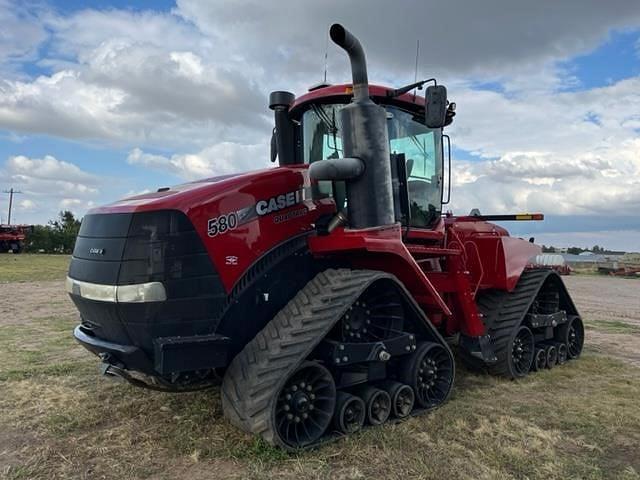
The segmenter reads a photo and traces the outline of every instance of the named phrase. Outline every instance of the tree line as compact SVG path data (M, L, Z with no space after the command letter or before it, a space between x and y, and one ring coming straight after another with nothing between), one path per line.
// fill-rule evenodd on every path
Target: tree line
M591 249L587 248L575 247L569 247L565 253L571 254L578 255L584 252L591 252L595 254L599 254L620 255L626 253L623 251L615 251L611 250L595 245ZM558 247L542 245L542 251L545 253L554 253L558 251Z
M59 212L57 220L50 220L47 225L34 225L30 233L29 232L25 241L25 251L36 253L72 253L75 245L76 238L78 234L81 222L81 219L77 219L71 211L66 210Z

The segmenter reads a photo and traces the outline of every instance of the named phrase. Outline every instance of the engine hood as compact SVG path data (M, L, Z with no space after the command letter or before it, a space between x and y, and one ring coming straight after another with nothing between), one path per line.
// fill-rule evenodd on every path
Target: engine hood
M151 210L170 209L186 212L203 204L212 202L231 192L240 192L249 190L257 181L278 183L288 180L299 180L301 184L308 183L306 164L301 166L271 168L236 174L211 177L170 187L160 188L156 191L133 196L118 200L110 204L94 208L87 212L89 214L142 212Z

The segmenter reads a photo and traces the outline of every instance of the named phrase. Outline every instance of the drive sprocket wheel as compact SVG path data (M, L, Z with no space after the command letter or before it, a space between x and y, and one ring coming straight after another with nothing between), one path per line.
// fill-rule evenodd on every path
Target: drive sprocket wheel
M274 411L275 423L279 437L286 444L294 448L304 447L315 442L324 434L331 422L336 404L336 387L331 373L323 366L316 362L305 362L290 376L279 392Z
M401 381L411 387L415 394L415 403L424 408L432 408L444 402L447 398L452 387L454 372L454 366L452 358L443 346L432 342L424 342L419 344L415 352L405 358L399 368L399 376Z
M358 343L379 341L394 337L401 333L403 325L403 313L402 300L399 294L394 290L386 288L382 285L374 284L363 293L354 304L352 304L341 318L330 336L338 341Z

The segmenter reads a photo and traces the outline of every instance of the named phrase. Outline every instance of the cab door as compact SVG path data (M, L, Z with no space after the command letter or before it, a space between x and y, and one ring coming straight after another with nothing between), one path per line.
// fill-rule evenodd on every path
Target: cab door
M429 129L412 114L393 107L387 107L387 113L389 128L390 152L396 156L400 155L404 156L406 179L406 187L408 195L408 212L404 212L406 226L421 228L431 228L440 218L442 210L442 129Z

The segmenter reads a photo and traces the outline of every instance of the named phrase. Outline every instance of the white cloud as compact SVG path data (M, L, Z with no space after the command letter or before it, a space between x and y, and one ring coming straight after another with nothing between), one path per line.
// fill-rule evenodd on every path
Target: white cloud
M90 190L90 186L98 184L97 177L82 170L74 164L56 159L55 157L48 155L41 159L33 159L21 155L10 157L6 163L6 171L9 176L15 178L28 178L46 181L59 181L73 184L79 186L81 190Z
M60 209L67 210L78 211L78 209L85 211L90 208L96 205L93 201L75 198L64 198L58 204Z
M636 77L604 87L585 91L541 94L534 90L521 90L516 97L491 91L475 91L466 87L449 93L460 105L452 131L455 147L473 152L480 158L476 161L455 161L453 187L453 207L464 212L476 206L486 213L542 210L548 213L614 215L635 213L640 206L640 142L635 123L640 106L640 78Z
M129 154L127 160L129 164L136 165L172 173L184 179L191 180L252 170L268 167L268 147L266 143L248 145L229 142L223 142L204 149L196 153L188 154L176 154L169 157L147 153L138 148L133 149Z
M459 0L429 4L415 0L394 10L381 0L348 3L330 0L321 4L288 0L274 4L249 0L206 2L179 0L172 13L86 9L64 16L42 7L36 11L0 0L0 20L6 27L0 34L0 72L24 59L34 59L39 45L47 39L47 56L37 63L52 73L38 76L0 75L0 126L16 139L34 133L64 138L97 140L129 150L128 163L191 179L267 167L271 121L266 105L269 90L288 89L300 93L321 77L328 25L339 20L361 38L370 64L370 77L399 85L412 80L416 38L422 47L420 74L437 76L449 84L449 95L460 106L451 133L455 147L477 154L478 161L455 161L453 207L464 212L475 206L488 213L541 209L548 213L614 215L639 209L640 129L640 76L594 89L575 92L566 90L580 83L557 62L594 49L615 29L640 26L640 8L627 0L604 2L533 2L515 7L507 0L494 0L475 5ZM48 157L37 159L16 156L9 159L2 174L26 190L52 192L56 200L50 205L86 206L100 195L100 181L71 164ZM335 82L348 81L347 59L335 46L329 45L329 79ZM503 93L473 89L486 80L500 83ZM158 147L173 154L153 155Z
M36 211L38 207L37 203L30 199L26 199L19 201L17 204L17 208L22 211L25 212L31 212Z
M176 13L195 23L205 35L225 42L225 47L232 52L239 52L248 62L276 66L293 77L302 74L306 85L310 74L321 76L325 41L329 24L341 22L359 36L366 49L368 58L378 71L391 70L400 78L412 80L416 40L420 40L424 70L441 77L445 72L452 75L513 76L514 72L525 70L533 72L546 63L590 50L605 38L610 29L636 25L640 20L640 10L635 3L627 0L612 0L608 2L585 2L581 0L566 0L562 2L531 2L515 5L510 0L425 2L418 0L404 2L400 8L390 8L386 0L303 2L296 0L281 0L277 5L257 0L228 0L213 2L194 0L177 0ZM335 72L336 64L344 72L344 58L330 45L330 72ZM270 75L277 75L271 67Z
M0 24L3 28L0 32L0 62L13 62L32 59L35 55L39 44L46 39L46 32L42 23L35 15L22 5L11 2L8 0L0 0Z
M95 206L95 201L99 197L102 184L105 180L83 170L73 163L60 160L48 155L40 159L17 155L8 158L0 169L0 177L3 183L10 185L21 192L16 203L14 219L18 222L24 223L33 221L44 222L48 219L55 218L59 210L64 209L72 210L76 214L82 215L88 209Z

